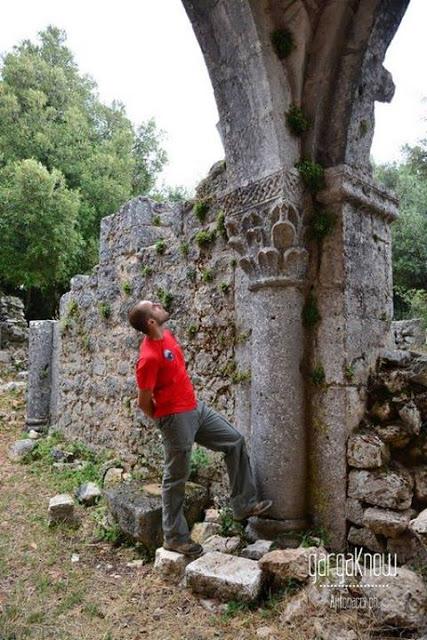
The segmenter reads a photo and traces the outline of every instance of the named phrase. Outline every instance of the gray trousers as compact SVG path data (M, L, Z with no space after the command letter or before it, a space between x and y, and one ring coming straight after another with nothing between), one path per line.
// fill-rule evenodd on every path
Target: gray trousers
M192 447L195 442L211 450L224 452L226 465L230 483L230 504L235 517L243 516L257 501L256 490L244 437L221 415L199 400L196 409L189 411L167 415L156 419L161 434L165 455L162 485L162 516L163 536L165 542L187 542L190 537L188 525L183 512L183 505L185 493L185 484L190 474L190 463Z

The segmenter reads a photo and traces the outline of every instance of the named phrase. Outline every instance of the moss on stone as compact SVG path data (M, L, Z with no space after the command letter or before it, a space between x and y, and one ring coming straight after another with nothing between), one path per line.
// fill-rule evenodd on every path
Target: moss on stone
M155 248L157 253L163 255L166 249L166 243L164 239L162 237L155 242Z
M308 130L310 126L310 121L304 114L301 108L296 105L291 105L286 115L286 120L288 127L293 134L297 136L300 136Z
M294 37L292 33L289 29L283 28L274 30L271 34L271 42L278 58L282 60L289 56L292 51L295 47Z
M332 212L323 208L317 207L314 212L311 218L309 228L309 237L318 241L322 241L325 237L331 233L336 224L336 215Z
M313 384L317 386L322 386L325 384L325 380L326 378L324 369L322 365L318 363L311 372L310 377Z
M311 193L316 193L325 187L325 180L324 169L320 164L307 160L303 160L300 162L296 163L295 167L297 168L305 185Z
M122 285L122 290L124 294L128 296L131 295L133 288L132 290L132 286L129 281L125 281Z
M302 312L302 317L303 325L308 328L312 328L321 320L321 316L317 305L317 301L316 297L312 291L310 291L305 302Z
M98 311L100 316L104 319L108 319L111 315L111 308L109 304L105 302L102 302L98 304Z

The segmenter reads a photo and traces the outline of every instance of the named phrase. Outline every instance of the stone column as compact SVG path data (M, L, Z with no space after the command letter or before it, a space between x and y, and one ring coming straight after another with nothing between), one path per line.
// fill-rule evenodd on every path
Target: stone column
M304 339L301 319L308 262L308 252L303 246L303 194L298 174L295 170L276 173L247 187L240 188L226 196L223 201L226 212L226 225L230 243L240 254L239 264L248 276L252 328L251 357L251 453L259 499L273 499L273 506L266 518L252 518L250 523L255 536L273 538L283 532L300 529L306 527L306 454L304 400L304 382L301 372L301 363L304 351Z
M391 328L393 310L392 291L391 223L397 216L397 200L386 189L349 166L343 165L326 170L326 189L318 194L318 199L336 218L334 230L324 239L317 256L313 247L313 264L319 265L313 277L320 320L312 330L310 350L312 358L311 367L324 371L324 383L311 386L311 418L309 422L310 509L316 524L327 530L332 548L340 551L346 547L346 525L345 510L347 473L346 450L348 436L357 427L365 411L367 382L370 372L374 368L380 351L385 348L394 348L394 340Z
M55 321L49 320L42 320L40 321L30 321L29 326L29 359L26 426L28 430L32 428L41 431L46 429L50 420L50 412L52 368L53 332Z

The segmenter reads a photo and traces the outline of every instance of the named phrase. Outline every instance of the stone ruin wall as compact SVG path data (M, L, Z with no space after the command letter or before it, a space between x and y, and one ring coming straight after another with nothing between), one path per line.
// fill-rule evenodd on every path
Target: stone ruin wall
M0 375L7 372L25 369L27 365L28 341L28 325L24 315L24 306L22 301L18 297L5 295L0 293Z
M167 325L177 336L183 346L189 373L195 386L197 397L207 402L231 420L235 418L235 389L249 387L246 352L249 335L246 327L236 326L234 309L237 272L233 251L228 247L216 220L220 210L212 205L202 223L198 220L191 206L158 204L146 198L138 197L124 205L117 213L102 219L99 262L88 276L76 276L71 281L71 289L61 300L59 321L46 328L53 333L54 351L52 370L45 383L51 386L50 415L51 428L60 430L68 438L83 441L96 450L108 448L141 478L160 479L162 450L156 425L135 406L137 392L134 373L141 337L128 325L127 312L136 301L145 298L157 299L172 296L171 317ZM217 232L214 240L201 248L194 237L201 230ZM157 253L156 244L162 238L165 244L164 253ZM188 256L182 253L182 243L188 243ZM243 432L247 425L237 425Z

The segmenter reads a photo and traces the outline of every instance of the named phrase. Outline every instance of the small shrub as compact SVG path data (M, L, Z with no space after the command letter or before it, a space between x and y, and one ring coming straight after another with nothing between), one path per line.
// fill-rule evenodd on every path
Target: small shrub
M161 302L165 308L166 310L170 310L174 297L171 293L162 288L158 288L157 293L158 296Z
M324 169L320 164L307 160L303 160L295 165L298 170L305 185L311 193L315 193L322 189L325 185Z
M154 216L153 215L152 224L156 226L160 226L161 224L161 219L159 215L158 214Z
M202 271L202 278L203 282L207 283L211 282L214 278L214 272L211 268L207 268Z
M310 376L311 378L312 383L317 386L323 386L326 378L324 369L322 365L317 365L312 371Z
M321 320L321 316L317 306L317 301L314 293L310 291L305 302L302 312L302 318L304 326L310 328L314 326Z
M204 222L204 221L209 210L210 204L208 199L202 199L204 200L200 200L196 201L193 207L193 212L196 217L200 222Z
M197 334L198 330L198 329L197 325L191 324L190 324L187 330L187 332L190 338L192 338Z
M354 378L355 373L354 368L352 365L346 365L345 368L345 376L348 381L352 381Z
M219 287L221 291L225 294L229 292L230 287L230 283L223 281L222 283L221 281L220 287Z
M187 270L186 275L189 280L193 282L196 280L197 273L195 268L193 267L188 267Z
M125 281L122 286L122 289L125 295L129 296L132 292L132 288L131 284L127 281Z
M185 241L180 244L180 248L181 254L185 257L187 257L189 253L189 243Z
M166 243L164 239L162 237L155 242L155 249L158 254L162 255L165 253L166 247Z
M205 247L211 243L215 238L216 234L215 230L211 231L205 230L199 230L195 235L195 240L199 247Z
M291 31L285 28L281 29L277 29L271 33L271 41L274 49L278 58L282 60L289 56L292 51L295 47L294 39L293 35Z
M225 239L229 238L228 237L227 232L225 225L225 214L223 210L220 210L217 215L216 220L216 229L217 233Z
M144 277L148 277L148 276L152 275L153 271L152 267L149 265L144 265L144 267L142 267L141 272Z
M198 447L194 447L191 453L190 464L190 475L195 475L200 469L208 467L210 463L210 458L207 452L204 448Z
M222 536L228 537L229 536L238 535L243 537L244 530L244 526L239 522L234 520L232 510L230 506L225 506L219 510L219 523L221 527L220 534Z
M286 115L286 121L289 128L292 133L297 136L300 136L308 130L310 126L310 121L304 114L301 108L295 105L291 105Z
M98 304L98 310L100 315L103 319L107 319L110 318L111 314L111 308L109 304L105 302L102 302Z
M309 230L309 234L310 238L320 241L325 237L331 233L336 223L336 215L328 210L321 208L317 208L314 213L310 221Z

